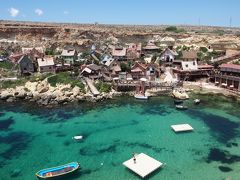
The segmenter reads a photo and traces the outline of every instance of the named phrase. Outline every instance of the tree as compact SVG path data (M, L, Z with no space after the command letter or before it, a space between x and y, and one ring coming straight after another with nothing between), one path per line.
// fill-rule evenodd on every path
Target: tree
M204 58L204 53L202 52L198 52L197 55L198 59L201 60Z
M200 49L199 50L204 53L208 52L208 49L205 47L200 47Z
M178 30L176 26L170 26L166 28L165 31L176 32Z
M122 72L126 72L130 70L130 68L127 64L122 62L123 63L120 63L121 70Z

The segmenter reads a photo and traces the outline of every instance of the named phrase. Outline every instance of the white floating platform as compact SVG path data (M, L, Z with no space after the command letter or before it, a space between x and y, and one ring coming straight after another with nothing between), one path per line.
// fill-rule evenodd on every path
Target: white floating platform
M136 162L135 164L133 158L132 158L129 160L124 162L123 165L131 170L143 178L145 177L162 166L164 164L160 162L143 153L136 155L135 156Z
M177 125L172 125L171 128L176 132L180 132L191 131L194 129L188 124L181 124Z

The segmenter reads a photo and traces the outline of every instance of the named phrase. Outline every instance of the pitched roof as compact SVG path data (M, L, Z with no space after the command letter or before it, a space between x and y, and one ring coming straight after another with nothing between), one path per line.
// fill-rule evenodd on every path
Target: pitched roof
M201 69L209 69L214 68L214 66L206 64L204 65L198 65L198 68Z
M25 55L21 56L22 57L18 60L18 64L25 58L26 58L30 61L31 61L28 57L27 55Z
M240 65L232 64L223 64L218 67L223 68L227 68L235 70L240 70Z
M197 52L192 50L193 51L182 51L182 58L185 59L197 59Z
M119 57L126 56L126 48L114 48L112 52L112 56L116 56Z
M130 71L133 72L143 72L141 71L143 70L138 67L134 68Z
M67 50L65 48L62 52L61 56L74 56L76 52L76 50L75 49L71 49Z
M114 66L110 69L113 70L116 72L120 72L121 71L121 67L118 65Z
M87 65L87 69L88 68L92 70L97 71L101 69L101 66L99 66L95 64L89 64L91 65Z
M49 66L53 66L54 65L54 61L53 58L49 57L46 57L42 58L38 58L37 60L39 67Z
M134 69L138 67L143 69L146 70L147 68L148 67L144 64L137 62L134 64L134 67L133 65L131 69Z
M44 51L42 47L31 47L27 48L22 48L22 53L24 53L25 54L30 52L35 49L37 51L40 53L44 53Z
M168 52L173 55L176 56L179 54L175 51L168 48L167 48L163 51L162 55L163 54L167 52Z
M110 59L107 61L106 61L105 65L108 67L112 65L113 63L117 63L117 61L111 58L112 59Z
M134 43L130 43L128 46L128 50L135 50L140 51L142 47L142 44L140 43L136 44Z
M155 45L153 41L149 41L146 46L147 47L145 47L142 49L148 50L152 50L161 49Z

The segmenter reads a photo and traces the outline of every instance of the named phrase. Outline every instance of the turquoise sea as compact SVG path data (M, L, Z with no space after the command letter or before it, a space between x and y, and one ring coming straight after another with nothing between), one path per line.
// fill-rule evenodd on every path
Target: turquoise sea
M146 179L165 180L220 180L227 179L240 180L240 103L232 99L223 97L219 95L191 95L191 99L185 102L190 108L185 111L176 111L172 98L168 97L154 97L147 101L138 101L131 97L120 97L116 99L97 103L84 103L52 108L43 108L27 102L19 102L12 104L0 101L0 180L36 180L35 174L38 170L75 161L80 162L81 170L69 179L73 180L77 179L92 180L98 179L109 180L134 180L140 178L121 164L131 158L133 153L144 153L166 164L165 167L151 175ZM176 134L171 130L170 125L188 123L194 128L194 132ZM84 139L78 142L71 139L75 135L83 135ZM202 100L201 105L194 105L192 101L196 97Z

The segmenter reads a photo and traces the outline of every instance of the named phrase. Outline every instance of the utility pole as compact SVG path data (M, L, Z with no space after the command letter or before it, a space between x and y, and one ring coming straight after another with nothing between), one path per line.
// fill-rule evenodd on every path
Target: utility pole
M232 17L230 15L229 24L230 29L232 26Z

